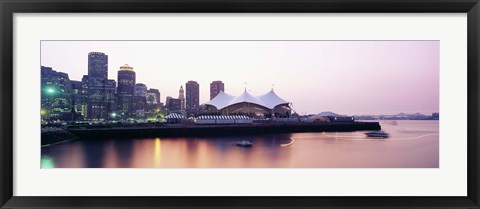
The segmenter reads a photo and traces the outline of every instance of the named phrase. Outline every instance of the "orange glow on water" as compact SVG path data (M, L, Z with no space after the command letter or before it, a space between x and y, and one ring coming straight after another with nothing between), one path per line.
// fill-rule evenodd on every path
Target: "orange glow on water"
M161 140L158 138L155 139L154 157L154 165L156 168L160 168L161 166Z
M438 121L434 122L403 121L397 126L381 125L392 136L387 139L377 139L367 138L364 132L275 134L244 137L207 137L138 139L78 140L42 148L42 167L79 168L220 168L439 168L439 148ZM235 146L238 140L252 140L253 146L249 148Z

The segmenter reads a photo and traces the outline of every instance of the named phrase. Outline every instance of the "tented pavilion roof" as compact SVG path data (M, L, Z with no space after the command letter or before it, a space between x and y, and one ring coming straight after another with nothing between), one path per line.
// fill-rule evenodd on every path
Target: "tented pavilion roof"
M272 90L265 94L260 96L254 96L249 93L245 90L242 94L236 97L225 93L222 90L215 98L204 104L213 106L217 109L220 110L233 105L241 103L249 103L257 105L263 107L267 109L273 109L277 106L285 104L288 106L289 102L279 97L272 89Z
M204 104L213 106L219 110L224 108L225 107L229 105L229 102L235 98L235 96L233 96L223 92L224 91L220 91L217 96L213 98L213 99L206 103Z
M289 104L289 102L279 97L272 89L272 90L265 94L258 97L264 104L266 108L272 109L277 106L283 104Z

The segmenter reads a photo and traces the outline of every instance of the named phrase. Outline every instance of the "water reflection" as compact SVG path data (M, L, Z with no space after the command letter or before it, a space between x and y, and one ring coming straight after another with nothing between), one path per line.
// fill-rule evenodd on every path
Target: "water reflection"
M367 138L363 132L319 133L269 134L262 135L237 137L206 137L131 139L125 140L114 139L98 140L77 140L42 148L41 168L48 168L143 168L291 168L355 168L360 167L369 168L438 167L439 161L438 121L400 121L396 124L381 124L383 129L389 133L391 137L387 139L375 139ZM236 147L236 141L247 140L253 142L253 148Z
M155 138L155 142L154 157L154 167L159 168L161 167L161 141L158 137L156 140Z
M105 146L107 141L101 140L96 140L89 143L83 143L82 145L85 154L82 155L86 164L85 167L96 168L104 167L102 160L103 159L105 158L104 153Z

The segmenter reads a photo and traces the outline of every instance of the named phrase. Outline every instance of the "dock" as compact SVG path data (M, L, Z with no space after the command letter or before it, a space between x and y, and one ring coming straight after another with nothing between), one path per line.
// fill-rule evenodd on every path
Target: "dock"
M347 132L358 131L381 130L379 122L339 122L333 123L317 124L313 123L275 124L245 124L241 125L237 124L227 125L208 125L186 124L168 124L160 126L147 126L95 128L70 128L66 130L77 136L81 139L118 138L141 138L164 137L186 137L209 136L227 136L250 135L260 134L283 133L318 132Z

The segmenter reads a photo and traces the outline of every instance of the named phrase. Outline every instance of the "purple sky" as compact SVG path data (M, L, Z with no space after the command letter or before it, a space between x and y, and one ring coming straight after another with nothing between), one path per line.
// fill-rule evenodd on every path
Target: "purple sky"
M293 109L301 113L316 113L326 111L331 111L342 114L393 114L401 112L430 114L439 110L439 41L42 41L41 46L41 65L52 67L56 70L68 73L72 80L81 80L82 75L87 74L87 53L93 51L103 52L109 55L109 78L117 80L117 71L121 65L128 64L133 67L137 74L137 82L160 90L162 103L169 96L178 97L178 88L189 80L196 80L200 85L200 104L209 100L209 83L214 80L222 80L225 84L226 93L238 95L246 88L252 95L260 95L266 93L273 87L276 93L284 99L293 103Z

